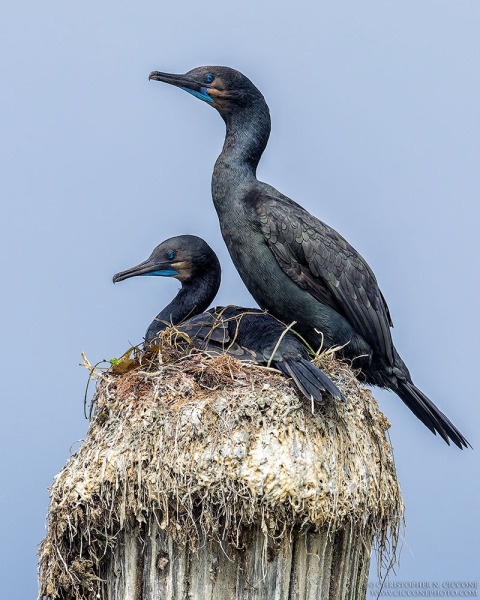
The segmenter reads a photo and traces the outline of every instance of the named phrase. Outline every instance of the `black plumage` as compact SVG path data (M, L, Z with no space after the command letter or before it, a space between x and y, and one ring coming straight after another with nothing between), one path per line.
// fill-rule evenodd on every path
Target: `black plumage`
M231 306L214 308L204 312L213 300L220 286L221 270L217 256L205 241L195 236L185 235L168 239L157 246L147 260L132 268L115 275L113 279L114 283L137 275L153 275L173 277L181 281L182 286L176 297L155 318L147 330L145 340L149 345L169 326L175 325L178 330L188 335L196 347L214 354L225 352L243 361L249 361L264 365L271 365L293 381L298 390L308 399L321 400L323 393L327 392L339 399L343 398L341 392L321 370L309 361L309 352L299 339L274 317L261 310Z
M341 354L352 361L362 381L394 391L424 424L434 433L438 433L449 444L451 439L460 449L469 445L466 439L442 412L413 384L409 371L393 345L390 329L393 325L387 305L372 271L364 259L341 235L274 188L256 179L256 168L268 141L271 127L269 109L262 94L246 76L230 68L210 66L197 68L183 75L153 72L149 78L178 86L191 93L217 109L226 123L226 136L222 151L216 162L212 179L212 193L223 236L233 261L243 281L259 305L284 322L296 322L296 330L315 348L341 346Z

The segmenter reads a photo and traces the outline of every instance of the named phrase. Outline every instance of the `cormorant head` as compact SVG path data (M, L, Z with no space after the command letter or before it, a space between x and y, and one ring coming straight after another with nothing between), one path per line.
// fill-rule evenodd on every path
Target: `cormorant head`
M224 119L232 112L259 102L266 104L262 94L248 78L238 71L228 67L218 66L206 66L196 68L182 75L172 74L155 71L149 74L149 79L167 83L183 89L217 109Z
M133 277L142 275L153 276L173 277L186 284L210 272L220 282L220 265L216 254L204 240L196 236L190 235L183 235L167 239L155 248L147 260L125 271L116 274L113 278L114 283Z

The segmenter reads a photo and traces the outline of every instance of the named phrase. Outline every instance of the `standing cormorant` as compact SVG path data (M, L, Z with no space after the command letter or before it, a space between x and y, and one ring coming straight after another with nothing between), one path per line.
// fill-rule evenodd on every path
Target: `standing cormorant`
M308 399L321 400L323 391L343 400L342 394L326 375L308 360L309 354L307 349L294 334L287 330L285 325L264 311L233 306L220 307L204 312L213 300L219 288L221 276L221 268L216 254L203 239L192 235L183 235L168 239L157 246L147 260L132 268L116 274L113 278L114 283L139 275L174 277L183 284L175 299L159 313L147 330L145 340L150 343L169 326L175 325L178 330L188 335L196 347L215 353L227 352L240 360L271 365L293 381L298 390Z
M354 366L361 369L359 378L367 383L393 390L420 420L434 433L438 433L448 444L451 440L460 448L469 446L468 441L430 399L413 384L409 371L393 345L390 329L393 325L387 305L372 271L364 259L341 235L274 188L256 179L256 168L268 141L271 127L269 109L262 94L246 76L228 67L208 66L194 69L183 75L152 72L148 78L177 86L209 104L219 112L226 124L226 135L223 149L215 164L212 181L212 193L223 236L233 261L244 283L259 305L285 323L296 322L296 329L314 348L342 346L341 355L354 361Z

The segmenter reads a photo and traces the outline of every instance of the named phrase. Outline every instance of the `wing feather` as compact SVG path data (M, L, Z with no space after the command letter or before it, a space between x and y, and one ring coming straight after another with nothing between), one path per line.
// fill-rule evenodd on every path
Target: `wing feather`
M393 346L390 329L393 325L385 299L380 290L374 274L362 256L337 232L293 202L261 193L257 195L252 204L258 218L258 222L267 244L284 272L301 288L310 292L318 301L328 305L348 320L356 331L374 348L378 351L393 365L394 359Z
M263 356L251 349L241 345L236 341L237 319L241 318L241 315L236 315L234 307L219 307L200 314L177 326L177 329L187 334L191 339L194 345L198 348L214 354L221 354L225 352L240 360L256 361L260 363L264 360Z

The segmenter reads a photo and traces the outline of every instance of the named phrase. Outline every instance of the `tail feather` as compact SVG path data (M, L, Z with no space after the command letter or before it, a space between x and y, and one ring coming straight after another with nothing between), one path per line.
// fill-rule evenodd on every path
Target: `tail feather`
M343 395L324 372L306 359L301 358L298 360L284 360L275 362L275 367L280 370L283 374L291 378L300 392L309 399L312 398L317 401L322 400L323 393L327 392L333 396L343 401L345 400Z
M470 443L466 439L456 427L452 423L436 406L432 401L411 382L407 381L400 381L395 391L402 400L407 406L434 434L438 433L443 438L446 443L450 445L450 440L461 449L471 447Z

